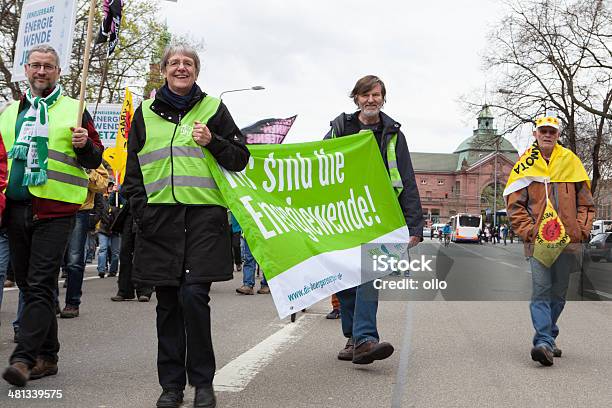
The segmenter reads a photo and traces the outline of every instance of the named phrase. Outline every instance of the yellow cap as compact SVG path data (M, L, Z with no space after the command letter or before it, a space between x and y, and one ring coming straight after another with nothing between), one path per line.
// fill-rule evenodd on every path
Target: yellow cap
M550 116L547 116L536 119L536 129L542 127L546 126L556 128L554 129L559 129L559 122L558 118Z

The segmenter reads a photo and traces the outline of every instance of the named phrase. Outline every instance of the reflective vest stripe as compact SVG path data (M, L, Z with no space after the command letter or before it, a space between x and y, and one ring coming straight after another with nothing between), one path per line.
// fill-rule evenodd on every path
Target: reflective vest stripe
M48 158L54 160L58 161L76 168L81 171L82 167L75 158L72 157L62 152L54 150L49 149L48 152Z
M53 170L47 170L47 176L49 180L53 180L81 187L88 188L88 179L86 179L60 172Z
M204 159L204 153L200 147L182 146L172 146L172 153L169 147L164 147L160 149L139 156L140 165L142 166L147 165L156 161L172 157L192 157L200 159Z
M175 176L173 177L169 176L145 185L146 195L150 195L167 187L172 187L172 180L174 180L174 187L192 187L213 189L218 191L218 187L215 182L214 179L206 177L190 176Z
M387 157L389 173L392 184L397 196L399 196L403 190L403 184L399 170L397 164L396 151L397 134L394 134L391 138L388 145L387 150Z

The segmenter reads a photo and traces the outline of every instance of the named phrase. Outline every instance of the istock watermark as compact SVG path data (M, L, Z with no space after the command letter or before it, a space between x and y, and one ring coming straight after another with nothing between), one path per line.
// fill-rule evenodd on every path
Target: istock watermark
M397 256L393 255L376 255L372 255L372 270L376 272L406 272L411 271L416 272L420 271L429 272L433 272L431 265L435 259L431 258L427 259L426 255L422 254L419 259L401 259Z

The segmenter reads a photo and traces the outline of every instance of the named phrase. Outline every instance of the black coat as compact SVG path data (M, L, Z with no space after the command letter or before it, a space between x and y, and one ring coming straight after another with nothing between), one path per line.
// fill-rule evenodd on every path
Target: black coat
M384 113L380 111L380 116L382 124L382 135L379 145L380 151L385 165L388 170L387 147L393 134L397 133L396 152L397 165L403 184L403 189L398 199L401 208L411 237L416 235L422 239L424 223L423 214L420 197L410 156L405 137L400 128L401 125ZM359 111L352 114L348 114L342 113L330 123L332 129L326 134L325 139L331 138L332 131L339 137L358 133L361 129L358 117Z
M135 112L128 139L128 157L123 188L123 193L129 200L134 221L137 226L134 258L133 281L149 286L178 286L182 283L200 283L229 280L233 277L233 265L231 249L231 232L227 218L227 210L221 206L153 205L148 204L137 154L145 144L146 132L141 105ZM212 140L206 147L221 166L231 171L239 171L245 168L250 155L244 143L244 138L225 106L222 102L217 111L206 124L213 136ZM204 98L205 94L198 89L187 108L179 111L165 101L159 91L150 109L165 120L172 118L171 122L176 123L178 116L182 117Z

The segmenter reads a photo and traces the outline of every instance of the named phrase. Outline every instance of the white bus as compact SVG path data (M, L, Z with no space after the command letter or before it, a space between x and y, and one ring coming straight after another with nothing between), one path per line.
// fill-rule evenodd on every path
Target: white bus
M593 237L601 233L608 232L612 232L612 220L597 220L593 222L591 233L591 237Z
M450 219L452 232L451 239L454 242L466 241L471 242L478 242L478 233L482 226L482 216L463 213L461 213L451 217Z

